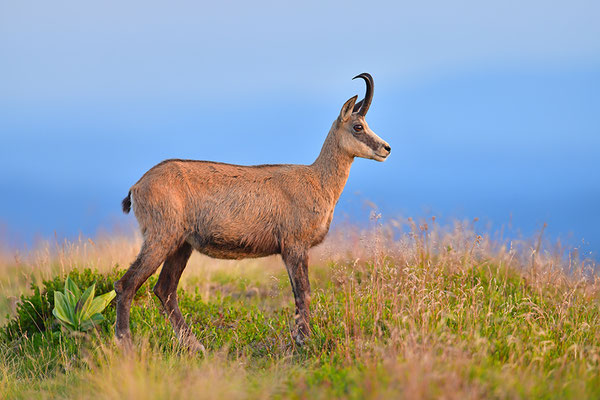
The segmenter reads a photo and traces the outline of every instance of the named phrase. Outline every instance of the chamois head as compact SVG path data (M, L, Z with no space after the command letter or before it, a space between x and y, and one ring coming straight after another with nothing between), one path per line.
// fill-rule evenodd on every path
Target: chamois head
M343 106L337 121L337 136L341 148L351 156L373 159L377 161L383 161L389 156L391 149L388 143L383 140L371 130L366 122L365 117L372 101L374 84L372 76L367 73L362 73L352 79L361 78L365 80L367 89L364 99L356 104L357 96L350 98Z

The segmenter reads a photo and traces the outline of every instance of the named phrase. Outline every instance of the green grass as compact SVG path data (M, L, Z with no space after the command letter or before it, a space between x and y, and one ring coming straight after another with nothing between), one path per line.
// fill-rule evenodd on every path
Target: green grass
M105 313L107 320L96 334L85 337L68 335L56 328L51 319L45 321L44 333L30 329L26 334L6 336L0 341L0 393L7 398L600 398L600 291L591 263L536 251L531 258L531 248L519 252L475 235L467 229L430 232L426 227L395 240L384 228L362 235L359 241L336 241L325 246L333 251L316 252L311 263L312 306L311 339L300 349L294 344L290 332L293 323L293 301L286 274L276 258L243 262L216 262L196 256L185 275L179 293L181 309L207 351L204 355L189 354L177 344L170 326L159 310L159 301L150 292L156 276L139 291L132 310L132 330L136 344L134 354L123 354L113 342L114 304ZM49 288L59 285L67 272L84 282L99 279L108 288L123 270L113 268L117 261L123 266L134 251L115 252L117 258L86 263L101 270L99 277L82 271L70 272L85 265L85 257L75 257L77 262L56 262L42 271L24 266L19 290L27 296L33 295L26 285L56 277ZM2 270L15 271L10 261ZM10 284L11 296L19 285ZM16 326L14 311L10 318Z

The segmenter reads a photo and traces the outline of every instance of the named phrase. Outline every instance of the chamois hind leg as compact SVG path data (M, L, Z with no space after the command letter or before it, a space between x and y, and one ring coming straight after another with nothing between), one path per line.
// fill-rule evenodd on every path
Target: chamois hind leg
M296 308L295 315L296 326L293 335L294 339L298 345L303 345L307 336L310 334L309 321L310 314L309 310L310 298L310 284L308 276L308 251L301 247L297 248L289 247L282 252L282 257L287 269L295 299L295 304Z
M147 238L144 242L140 251L136 259L122 278L115 283L117 305L115 334L118 341L127 346L131 346L131 338L129 322L130 316L130 310L133 298L136 292L149 277L157 270L160 265L173 250L173 246L169 246L164 243Z
M192 246L186 242L173 253L167 257L161 271L158 281L153 290L156 295L160 300L169 319L180 342L194 352L204 351L204 347L200 343L194 335L184 319L178 305L177 294L177 287L182 274L192 253Z

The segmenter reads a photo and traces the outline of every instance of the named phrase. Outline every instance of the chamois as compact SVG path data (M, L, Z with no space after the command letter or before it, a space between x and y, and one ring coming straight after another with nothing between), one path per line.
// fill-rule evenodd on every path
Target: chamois
M295 299L295 325L293 338L301 346L309 334L309 316L310 286L308 276L308 250L323 241L329 229L335 207L347 180L355 156L383 161L390 155L391 147L371 130L364 119L372 101L374 85L371 74L363 73L353 78L363 78L366 84L365 98L356 104L357 95L346 101L328 133L319 156L311 165L268 165L244 166L204 161L172 159L161 162L146 172L138 182L131 187L128 195L122 202L123 212L128 213L132 207L143 236L143 244L137 257L123 277L114 284L117 296L116 339L124 344L131 345L129 325L131 303L135 293L146 280L165 262L153 291L159 299L180 341L194 351L203 349L184 320L178 305L176 290L181 276L193 249L211 257L225 259L239 259L281 254L287 270Z

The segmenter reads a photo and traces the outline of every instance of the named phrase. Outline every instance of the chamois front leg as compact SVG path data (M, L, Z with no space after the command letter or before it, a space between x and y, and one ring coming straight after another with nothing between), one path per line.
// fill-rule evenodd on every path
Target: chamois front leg
M296 342L300 346L304 344L305 340L310 333L309 323L310 285L308 275L308 250L302 247L287 247L282 253L282 257L287 269L295 299L295 307L296 305L295 318L296 324L293 336Z

